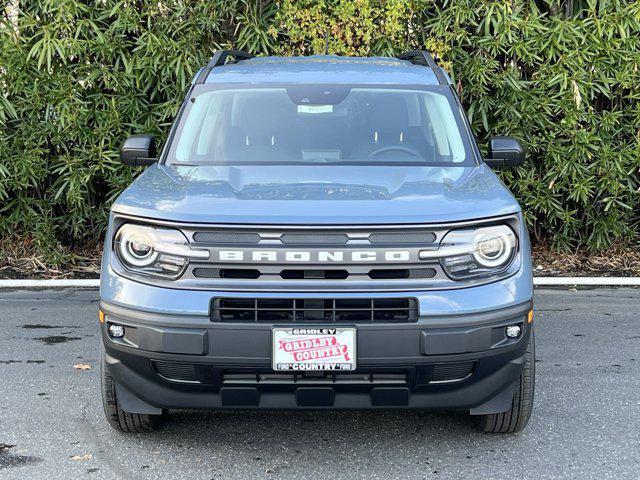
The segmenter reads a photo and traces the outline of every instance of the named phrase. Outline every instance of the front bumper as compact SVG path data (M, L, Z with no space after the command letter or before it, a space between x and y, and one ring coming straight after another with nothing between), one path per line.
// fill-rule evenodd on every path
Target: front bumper
M425 316L414 323L390 324L357 324L358 369L348 374L276 374L271 369L271 324L239 323L213 323L208 315L166 315L117 305L103 300L100 308L107 314L102 329L106 365L121 391L120 397L124 409L136 413L157 413L159 409L320 408L353 409L378 408L455 409L469 410L473 413L495 413L509 409L513 390L522 370L526 345L532 333L532 325L526 322L532 301L479 313ZM108 323L124 324L127 334L124 340L111 340L106 331ZM524 331L518 339L507 339L504 334L505 325L520 324Z

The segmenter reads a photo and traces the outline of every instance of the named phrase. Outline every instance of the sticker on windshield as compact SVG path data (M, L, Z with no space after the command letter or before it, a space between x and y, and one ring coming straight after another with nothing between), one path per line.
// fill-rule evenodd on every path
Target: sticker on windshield
M298 105L297 109L298 113L314 114L327 113L333 113L333 105Z

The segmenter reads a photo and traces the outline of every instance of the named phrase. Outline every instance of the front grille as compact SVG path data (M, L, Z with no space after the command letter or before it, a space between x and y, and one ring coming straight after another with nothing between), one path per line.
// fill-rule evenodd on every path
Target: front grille
M213 298L211 306L211 322L228 322L251 323L255 322L278 323L396 323L416 322L418 318L418 307L416 299L410 298L362 299L302 299L258 298Z
M258 268L229 268L195 267L192 275L197 278L261 279L305 280L340 280L355 279L365 277L371 280L412 279L427 279L434 278L438 272L433 268L386 268L372 269L367 272L357 273L351 273L345 269L286 269L273 273L262 273Z
M431 382L449 382L461 380L471 375L475 369L476 361L468 361L470 362L448 363L438 364L434 365L433 374Z
M452 227L447 225L380 225L376 226L346 225L323 226L235 225L193 226L181 229L192 246L209 254L208 259L192 260L175 284L177 287L235 292L286 291L299 293L308 292L326 292L327 297L338 291L360 292L385 291L415 291L444 288L455 284L446 274L438 261L420 259L420 250L436 250L440 242Z
M152 362L154 369L159 375L168 380L182 382L199 383L198 377L196 371L195 365L191 364L178 363L159 361Z

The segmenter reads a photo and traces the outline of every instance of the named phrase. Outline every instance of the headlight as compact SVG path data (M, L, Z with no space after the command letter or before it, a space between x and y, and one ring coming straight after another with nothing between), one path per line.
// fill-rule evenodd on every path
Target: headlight
M445 235L438 250L425 250L420 252L420 260L438 259L446 273L453 279L462 279L493 276L503 272L510 266L514 259L518 248L516 235L511 228L506 225L496 225L498 226L483 227L475 229L453 230Z
M124 224L116 233L114 244L115 251L120 261L126 269L137 273L175 278L182 274L190 259L200 259L205 260L209 258L209 252L205 250L192 249L186 238L180 231L173 229L152 227L134 224Z

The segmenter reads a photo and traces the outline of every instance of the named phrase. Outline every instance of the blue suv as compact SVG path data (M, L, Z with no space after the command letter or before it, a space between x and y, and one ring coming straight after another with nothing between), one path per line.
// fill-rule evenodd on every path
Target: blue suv
M397 58L356 58L328 56L254 58L245 52L221 51L195 76L161 153L157 155L153 136L133 135L122 144L121 159L126 165L149 167L121 194L112 207L102 263L100 313L102 340L102 395L107 420L114 428L127 432L151 431L167 409L380 409L461 410L469 412L483 431L509 433L523 429L530 418L534 393L534 348L530 246L520 206L491 169L521 165L524 149L510 137L491 138L488 159L481 156L449 77L426 52L410 52Z

